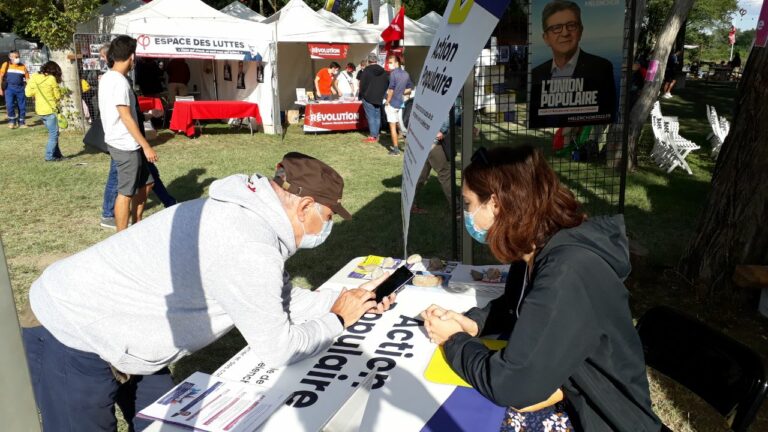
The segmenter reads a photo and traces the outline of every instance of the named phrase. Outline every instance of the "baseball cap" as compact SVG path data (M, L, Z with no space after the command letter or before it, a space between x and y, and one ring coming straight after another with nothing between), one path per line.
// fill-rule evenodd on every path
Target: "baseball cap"
M372 53L370 53L367 58L368 62L371 63L377 63L378 61L378 57L376 54Z
M351 215L341 204L344 182L339 173L323 162L310 156L297 152L288 152L277 166L278 174L273 180L289 193L302 197L311 197L317 202L328 207L335 213L346 219L351 219Z

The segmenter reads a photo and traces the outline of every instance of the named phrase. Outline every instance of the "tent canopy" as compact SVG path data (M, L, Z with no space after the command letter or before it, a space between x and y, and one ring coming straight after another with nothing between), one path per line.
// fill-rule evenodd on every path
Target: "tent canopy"
M417 20L417 22L421 24L434 29L438 28L443 19L441 15L434 11L430 11L430 12Z
M349 26L351 23L345 20L332 12L322 8L316 11L322 17L338 25Z
M221 9L221 12L231 16L246 20L257 22L264 21L265 17L249 8L236 0Z
M108 2L100 7L96 12L94 17L87 21L76 26L76 33L110 33L113 26L115 17L119 15L123 15L144 6L145 2L141 0L118 0L116 3Z
M411 46L423 46L430 47L436 30L436 29L424 25L406 16L404 19L405 27L405 39L404 43L406 47ZM392 6L385 2L381 4L379 12L379 24L368 24L365 18L353 24L352 28L371 30L379 36L384 29L388 27L395 16L396 12Z
M379 35L371 29L357 28L350 27L348 24L342 25L333 22L318 14L301 0L292 0L271 16L262 21L263 24L272 24L277 23L277 42L308 42L329 43L333 42L346 43L378 43Z
M15 49L35 49L38 47L35 43L27 41L23 39L14 33L10 33L0 32L0 52L7 52L11 51Z

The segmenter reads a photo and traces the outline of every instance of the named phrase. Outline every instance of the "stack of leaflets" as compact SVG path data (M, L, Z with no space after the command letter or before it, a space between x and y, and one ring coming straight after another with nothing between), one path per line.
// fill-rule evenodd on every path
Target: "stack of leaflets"
M368 280L373 279L372 275L376 268L379 268L383 271L391 272L400 267L404 260L395 258L377 256L373 255L369 255L362 260L348 275L349 278L358 279L363 279Z
M420 268L427 268L423 265L415 265L412 269L416 275L431 275L440 276L442 280L441 286L446 289L450 288L449 287L449 283L459 263L455 261L442 261L443 265L443 268L436 270L420 270Z
M201 431L214 432L226 431L231 432L254 431L275 412L286 400L289 394L276 392L272 389L268 390L261 386L216 378L200 372L196 372L148 407L139 412L140 417Z
M448 285L449 289L458 292L473 290L479 292L483 292L498 295L503 293L507 279L509 266L500 265L473 266L462 264L458 264L453 272ZM473 270L477 276L482 276L479 280L471 274ZM497 271L491 271L489 276L489 272L492 268ZM493 276L496 272L496 277Z

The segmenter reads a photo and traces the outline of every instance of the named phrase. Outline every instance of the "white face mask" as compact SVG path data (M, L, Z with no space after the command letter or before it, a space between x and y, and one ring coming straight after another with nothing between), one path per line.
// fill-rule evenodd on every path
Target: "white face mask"
M11 61L14 64L19 64L20 62L20 58L12 58Z
M302 228L304 232L302 239L298 247L300 249L312 249L322 244L327 239L331 232L333 224L333 219L323 222L323 226L320 232L315 234L311 234L307 233L302 222ZM319 204L315 203L315 208L322 221L322 214L319 209Z

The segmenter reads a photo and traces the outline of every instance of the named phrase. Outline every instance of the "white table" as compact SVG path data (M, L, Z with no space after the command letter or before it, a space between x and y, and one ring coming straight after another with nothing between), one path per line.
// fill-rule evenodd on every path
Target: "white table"
M275 371L262 363L246 347L212 375L223 378L261 384L298 395L288 401L295 406L284 405L275 412L260 430L267 431L316 431L339 408L354 389L353 384L370 369L380 368L360 426L360 431L396 431L480 430L478 422L485 422L498 428L504 411L481 396L473 389L433 383L422 376L435 348L422 329L414 320L420 312L433 303L461 311L476 305L484 305L493 298L486 293L450 293L442 288L426 288L409 286L399 294L395 307L382 315L368 315L349 329L324 353ZM325 290L338 290L359 285L363 280L346 277L364 257L359 257L352 260L319 288ZM178 431L182 429L156 422L147 431Z

